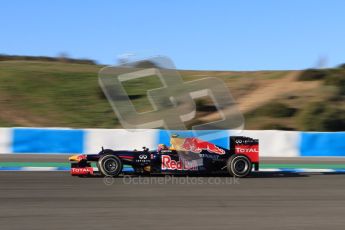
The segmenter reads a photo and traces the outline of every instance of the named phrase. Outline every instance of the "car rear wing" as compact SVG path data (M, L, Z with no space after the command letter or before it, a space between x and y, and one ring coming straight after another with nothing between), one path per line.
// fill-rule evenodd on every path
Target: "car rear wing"
M231 153L234 154L240 154L245 155L250 159L252 163L254 163L256 167L258 167L259 159L259 140L248 137L242 136L231 136L229 142L230 146L229 147Z

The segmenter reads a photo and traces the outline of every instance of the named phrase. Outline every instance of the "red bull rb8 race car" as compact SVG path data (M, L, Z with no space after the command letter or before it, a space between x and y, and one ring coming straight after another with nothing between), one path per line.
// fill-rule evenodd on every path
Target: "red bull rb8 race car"
M98 154L84 155L74 155L69 158L71 162L71 175L75 176L80 176L99 175L116 177L123 173L124 164L132 167L134 174L142 175L165 174L208 174L226 172L231 176L240 177L244 177L250 174L254 170L259 171L259 144L258 140L247 137L239 136L229 137L229 148L227 149L216 145L210 142L207 142L195 137L183 138L173 136L170 139L171 146L169 147L162 144L158 146L157 150L151 151L145 147L140 151L135 150L129 151L102 149ZM98 172L90 165L94 162L97 166Z

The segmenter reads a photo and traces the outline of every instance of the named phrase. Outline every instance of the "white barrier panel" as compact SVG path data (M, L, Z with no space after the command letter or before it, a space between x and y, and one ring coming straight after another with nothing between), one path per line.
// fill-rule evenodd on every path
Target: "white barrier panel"
M12 153L12 129L10 128L0 128L0 154Z
M259 139L259 151L260 157L300 157L299 149L300 137L300 132L290 131L265 130L262 131L242 131L241 133L237 133L236 135L247 136L255 139Z
M157 148L158 141L169 142L169 137L159 130L146 129L140 130L108 129L77 129L55 128L0 128L0 154L12 153L16 154L35 153L39 154L48 153L64 154L69 153L98 153L101 149L101 147L120 150L131 150L135 149L140 150L144 146L153 149ZM306 132L270 130L252 131L247 130L240 132L229 132L229 136L244 136L259 139L260 156L267 157L292 157L315 156L345 156L344 150L345 146L344 144L345 132ZM214 143L220 145L220 141Z
M129 150L133 150L134 149L141 150L143 146L144 146L150 149L157 149L157 138L159 130L146 129L140 130L136 130L130 131L122 129L85 129L84 148L85 153L90 154L98 153L103 145L104 149Z

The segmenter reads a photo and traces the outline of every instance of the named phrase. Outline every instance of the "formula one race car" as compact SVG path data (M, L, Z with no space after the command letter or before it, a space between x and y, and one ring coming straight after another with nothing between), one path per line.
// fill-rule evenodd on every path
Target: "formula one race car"
M104 149L97 154L87 155L75 155L70 157L71 165L71 175L77 175L81 176L98 174L91 165L92 161L96 163L99 173L104 176L111 176L115 177L122 173L124 164L132 167L135 174L178 174L207 173L228 172L231 176L244 177L248 175L254 167L255 172L259 169L259 145L258 140L247 137L238 136L230 137L229 144L229 150L209 142L203 141L195 137L183 138L174 136L170 138L171 147L160 144L154 152L144 147L142 151L135 150L131 151Z

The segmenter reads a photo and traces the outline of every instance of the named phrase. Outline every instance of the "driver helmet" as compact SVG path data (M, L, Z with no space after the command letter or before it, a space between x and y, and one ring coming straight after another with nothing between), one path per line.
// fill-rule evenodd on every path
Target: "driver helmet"
M158 151L165 150L169 149L168 148L165 144L159 144L158 147Z

